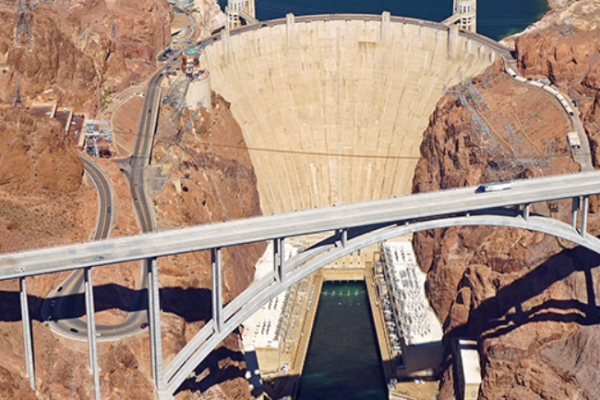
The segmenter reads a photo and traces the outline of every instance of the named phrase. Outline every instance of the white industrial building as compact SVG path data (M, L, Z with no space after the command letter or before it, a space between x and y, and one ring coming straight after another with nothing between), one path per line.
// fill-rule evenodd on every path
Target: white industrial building
M426 276L417 265L411 241L381 243L381 262L386 288L383 300L384 313L392 347L402 359L399 372L399 376L432 376L436 374L442 359L444 349L442 344L443 334L442 327L426 298L424 288Z
M243 339L244 349L247 355L254 352L261 370L267 373L276 372L286 372L286 367L289 363L285 346L285 341L287 334L289 315L292 304L295 300L295 285L291 288L286 290L271 300L244 323ZM274 255L273 244L269 243L265 252L256 265L255 279L258 280L274 270ZM299 248L291 244L284 243L282 248L285 261L298 253Z
M456 373L459 391L457 398L459 400L470 400L478 398L480 386L482 381L481 376L480 359L476 340L462 339L456 339L454 345L454 354L456 362Z

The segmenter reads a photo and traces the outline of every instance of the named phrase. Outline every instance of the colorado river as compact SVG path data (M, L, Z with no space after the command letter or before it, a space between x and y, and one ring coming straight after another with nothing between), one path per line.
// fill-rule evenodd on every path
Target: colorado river
M376 337L364 282L339 283L335 282L326 282L323 286L305 366L300 382L298 400L387 400L387 394L376 341Z

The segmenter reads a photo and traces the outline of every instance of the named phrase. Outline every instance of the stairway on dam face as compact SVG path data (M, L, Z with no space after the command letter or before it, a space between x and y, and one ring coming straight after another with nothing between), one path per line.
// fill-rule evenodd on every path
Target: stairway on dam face
M211 72L213 89L231 102L231 109L243 132L257 176L262 210L267 214L391 197L410 193L422 135L438 100L443 94L443 86L458 84L460 74L466 77L480 73L491 64L491 49L459 35L450 44L448 30L413 24L391 22L384 32L381 21L364 21L359 19L303 22L264 27L225 38L208 46L201 57L201 65ZM449 48L453 48L454 55L449 57Z

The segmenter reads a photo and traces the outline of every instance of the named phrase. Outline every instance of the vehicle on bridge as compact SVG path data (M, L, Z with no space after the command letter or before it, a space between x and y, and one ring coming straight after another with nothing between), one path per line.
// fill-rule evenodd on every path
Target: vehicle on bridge
M475 191L475 193L480 193L493 192L507 190L511 189L512 185L512 181L508 182L502 182L480 185Z

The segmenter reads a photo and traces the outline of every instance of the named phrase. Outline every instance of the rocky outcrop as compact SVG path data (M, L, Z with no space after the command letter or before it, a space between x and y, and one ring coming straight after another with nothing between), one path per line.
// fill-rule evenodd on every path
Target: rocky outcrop
M191 13L196 23L196 37L202 39L211 35L213 31L224 26L228 19L221 9L217 0L194 0L194 6L191 11Z
M170 182L154 199L160 228L168 228L249 217L261 214L255 175L240 127L230 113L229 104L220 96L213 93L212 116L204 109L197 112L186 111L180 118L180 138L162 136L160 131L154 153L156 163L171 171ZM182 293L188 300L182 299L181 295L163 299L163 308L173 310L173 315L169 317L176 329L169 330L169 340L165 350L174 354L199 330L210 317L211 261L209 251L168 257L161 260L161 285ZM192 399L199 398L201 392L213 393L208 398L251 399L247 382L243 377L245 365L238 334L234 333L195 371L199 377L196 384L188 383L185 387ZM252 282L254 275L254 265L266 248L263 243L223 248L222 256L224 283L224 303L229 302Z
M36 118L24 111L9 108L0 110L0 185L5 193L9 192L15 194L31 194L42 191L47 193L62 194L72 193L80 189L83 172L83 164L68 139L64 134L64 130L56 120L48 118Z
M581 30L571 25L562 25L519 37L516 42L519 67L526 77L547 77L560 89L566 93L576 102L592 147L594 166L600 165L600 159L598 153L600 118L600 35L598 30L587 31ZM568 34L564 33L568 28Z
M103 94L122 90L134 83L140 82L154 70L156 65L156 55L170 40L170 21L173 13L167 2L162 0L134 1L115 0L110 2L85 0L87 1L57 1L52 5L39 5L29 12L31 23L32 39L30 45L27 39L21 41L20 45L15 45L14 33L15 9L0 8L0 61L4 59L0 81L0 102L10 103L15 94L17 81L27 102L46 90L51 88L55 91L54 100L61 105L77 107L81 111L95 113Z
M82 164L75 150L66 144L67 139L58 123L48 118L34 118L27 111L0 109L0 188L0 229L8 234L0 235L0 253L90 239L97 212L96 193L82 181ZM240 128L230 115L229 106L220 96L213 96L213 114L185 112L180 122L186 146L172 146L160 140L155 153L159 165L164 155L173 154L181 163L172 166L171 182L154 198L160 229L247 217L260 214L256 180ZM166 364L185 345L210 317L210 254L201 252L159 259L161 295L163 346ZM40 308L49 291L59 285L67 273L33 277L27 280L34 339L38 393L42 399L92 398L86 343L56 337L41 320ZM116 342L99 342L101 397L115 400L127 397L154 399L150 365L149 339L147 333ZM251 399L250 390L244 377L245 363L238 334L234 332L196 371L197 378L186 382L177 398L193 399L208 398ZM11 398L35 398L25 379L18 293L15 281L0 282L0 359L0 393L15 395ZM95 301L98 322L111 323L123 321L139 282L139 263L122 264L94 269ZM254 276L254 263L264 252L264 244L223 249L224 293L226 303L246 288ZM113 183L113 237L138 232L127 181L116 165L108 160L99 160L100 164Z
M65 235L75 241L87 238L92 228L96 212L87 213L86 202L95 208L95 194L89 187L82 185L83 164L75 150L65 136L62 128L56 120L48 118L37 118L24 111L9 108L0 110L0 228L5 234L0 235L0 252L14 251L29 247L46 246L65 242Z
M596 399L599 392L594 373L595 356L572 356L594 350L599 312L598 257L569 243L537 233L506 228L478 227L460 227L423 232L415 235L414 246L421 266L428 274L426 290L433 307L443 323L447 344L456 337L473 337L478 340L483 376L480 399ZM458 88L440 100L432 117L421 147L422 157L415 172L414 191L419 192L536 176L575 172L580 168L570 159L565 140L566 132L572 129L566 116L556 102L541 92L513 82L496 65L474 80L475 86L487 103L483 105ZM546 32L523 35L516 40L519 68L525 76L549 78L578 102L589 135L594 144L593 116L599 90L593 86L598 33L573 30L571 35L562 35L558 28ZM571 205L568 200L534 205L535 212L568 221ZM444 363L439 398L452 399L455 387L452 360L450 354ZM600 232L597 201L594 197L591 208L589 232L596 235ZM464 95L470 106L463 106L457 95ZM598 158L596 144L592 155Z

